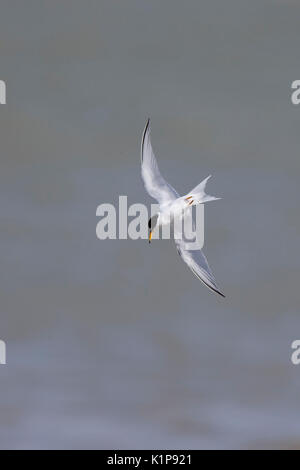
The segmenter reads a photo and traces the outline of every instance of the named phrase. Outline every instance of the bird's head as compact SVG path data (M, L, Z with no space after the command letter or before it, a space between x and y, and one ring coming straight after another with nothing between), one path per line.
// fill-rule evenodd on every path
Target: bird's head
M148 222L149 234L149 244L151 241L152 235L155 227L157 226L159 214L155 214L154 216L150 218Z

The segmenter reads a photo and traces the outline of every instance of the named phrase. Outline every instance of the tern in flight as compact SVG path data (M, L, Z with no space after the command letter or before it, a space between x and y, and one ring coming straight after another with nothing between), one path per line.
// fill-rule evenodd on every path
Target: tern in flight
M198 204L202 204L209 201L220 199L206 194L205 189L206 184L210 176L205 179L188 193L184 196L180 197L176 190L169 184L165 180L160 173L152 147L150 137L150 120L148 120L143 133L141 147L141 173L145 188L151 197L157 200L159 204L159 211L148 221L149 233L149 242L150 244L154 229L170 223L171 217L181 217L188 207ZM193 250L189 249L183 239L175 239L175 243L179 254L197 278L205 284L210 289L223 297L225 297L218 287L205 257L201 250Z

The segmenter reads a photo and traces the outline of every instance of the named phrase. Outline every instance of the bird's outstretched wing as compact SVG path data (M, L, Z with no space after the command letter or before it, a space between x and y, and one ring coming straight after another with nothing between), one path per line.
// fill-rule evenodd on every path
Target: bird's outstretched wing
M201 281L209 288L223 297L226 297L219 289L217 285L214 277L211 271L206 258L201 250L188 250L185 243L181 240L175 240L178 253L194 274L197 278Z
M150 120L148 120L143 133L141 147L141 172L143 181L146 189L150 196L157 200L160 204L168 201L177 199L179 195L174 188L165 181L160 172L157 163L152 147L150 137Z

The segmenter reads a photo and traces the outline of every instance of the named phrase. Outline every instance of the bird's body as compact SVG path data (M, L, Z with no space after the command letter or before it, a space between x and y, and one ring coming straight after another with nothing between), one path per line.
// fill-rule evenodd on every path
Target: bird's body
M187 204L183 197L179 197L173 201L167 201L161 204L160 205L158 213L159 216L158 221L158 225L162 226L170 224L171 217L177 217L181 218L183 217L184 209L187 208Z
M149 119L143 133L141 148L141 169L142 177L146 189L149 194L159 202L159 209L156 215L149 220L149 228L150 232L149 239L150 243L153 231L160 226L169 225L171 220L182 219L185 215L190 206L218 199L205 193L205 187L210 175L194 188L186 195L181 197L173 187L166 182L160 173L152 147L150 137L150 123ZM215 280L204 255L201 250L191 250L182 239L176 237L175 241L178 253L197 277L209 288L224 297L217 286Z

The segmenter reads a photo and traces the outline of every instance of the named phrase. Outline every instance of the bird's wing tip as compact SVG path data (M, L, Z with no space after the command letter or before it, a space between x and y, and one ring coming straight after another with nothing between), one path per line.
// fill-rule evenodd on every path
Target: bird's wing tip
M143 132L143 140L144 140L146 133L150 131L150 118L148 118Z
M145 139L147 132L150 132L150 118L148 118L143 132L141 146L141 161L143 164L143 148L145 140Z

